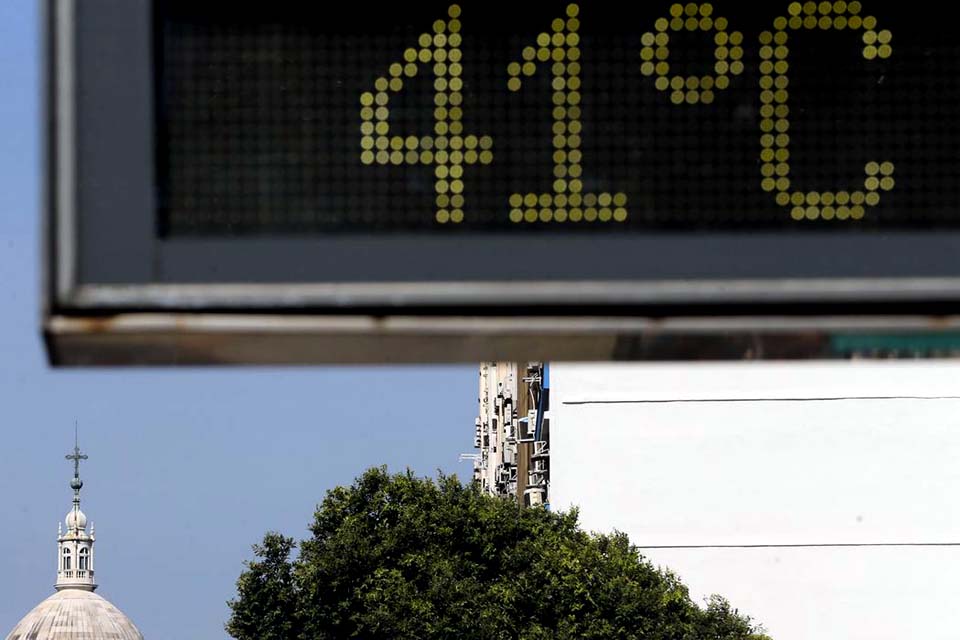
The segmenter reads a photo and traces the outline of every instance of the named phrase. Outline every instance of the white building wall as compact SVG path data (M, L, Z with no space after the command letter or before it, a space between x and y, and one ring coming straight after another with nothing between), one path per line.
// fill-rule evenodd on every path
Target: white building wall
M960 366L922 363L661 366L551 364L552 504L556 510L578 505L587 530L623 530L639 546L733 546L729 548L646 549L643 554L678 573L698 600L716 592L765 625L775 640L948 640L960 635L960 611L952 606L960 587L960 546L806 546L821 545L960 543L960 509L954 496L960 483L960 398ZM739 548L744 545L786 545L779 547Z

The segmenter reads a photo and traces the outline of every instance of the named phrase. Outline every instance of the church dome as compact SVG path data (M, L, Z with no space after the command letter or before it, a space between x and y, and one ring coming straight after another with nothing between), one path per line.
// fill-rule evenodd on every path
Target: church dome
M22 619L7 637L7 640L76 640L80 638L95 640L143 640L143 636L129 619L118 609L102 597L91 591L76 589L64 589L44 600Z
M87 524L87 516L79 509L73 509L66 515L65 522L68 530L78 529L81 530L85 529Z
M74 453L66 457L74 463L74 477L70 485L74 492L73 507L66 517L67 531L58 526L56 566L57 570L56 593L39 604L22 619L7 636L5 640L143 640L143 636L129 618L104 598L93 592L97 589L94 548L96 540L93 530L86 532L87 518L80 509L82 482L79 476L79 463L87 458L75 443Z

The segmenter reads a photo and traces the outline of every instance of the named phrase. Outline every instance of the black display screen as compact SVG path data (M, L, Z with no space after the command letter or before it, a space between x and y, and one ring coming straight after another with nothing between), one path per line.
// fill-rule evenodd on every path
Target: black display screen
M960 222L960 51L952 22L930 3L883 2L645 3L481 2L350 3L333 8L306 2L237 3L155 0L158 227L164 236L205 236L405 232L638 233L658 230L799 232L956 228Z

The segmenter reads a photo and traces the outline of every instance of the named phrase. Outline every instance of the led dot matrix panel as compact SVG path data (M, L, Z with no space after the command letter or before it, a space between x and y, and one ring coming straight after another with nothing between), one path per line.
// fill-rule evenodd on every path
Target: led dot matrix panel
M597 234L634 234L659 230L876 232L960 226L960 132L956 115L960 91L960 53L954 23L937 3L849 1L797 2L632 3L482 2L348 3L337 7L287 0L251 3L155 0L158 230L167 237L402 232L442 234L587 232Z

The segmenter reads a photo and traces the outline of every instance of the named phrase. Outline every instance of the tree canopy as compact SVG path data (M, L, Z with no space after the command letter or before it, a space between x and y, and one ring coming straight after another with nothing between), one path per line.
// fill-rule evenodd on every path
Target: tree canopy
M543 509L520 509L514 502L482 494L477 488L445 475L433 480L406 474L389 475L384 467L366 471L352 486L330 490L315 512L310 537L300 543L277 533L268 533L239 578L226 629L236 640L327 640L351 638L381 640L548 640L765 640L753 623L716 595L703 607L696 606L678 577L645 561L624 534L596 535L580 530L577 512L553 513Z

